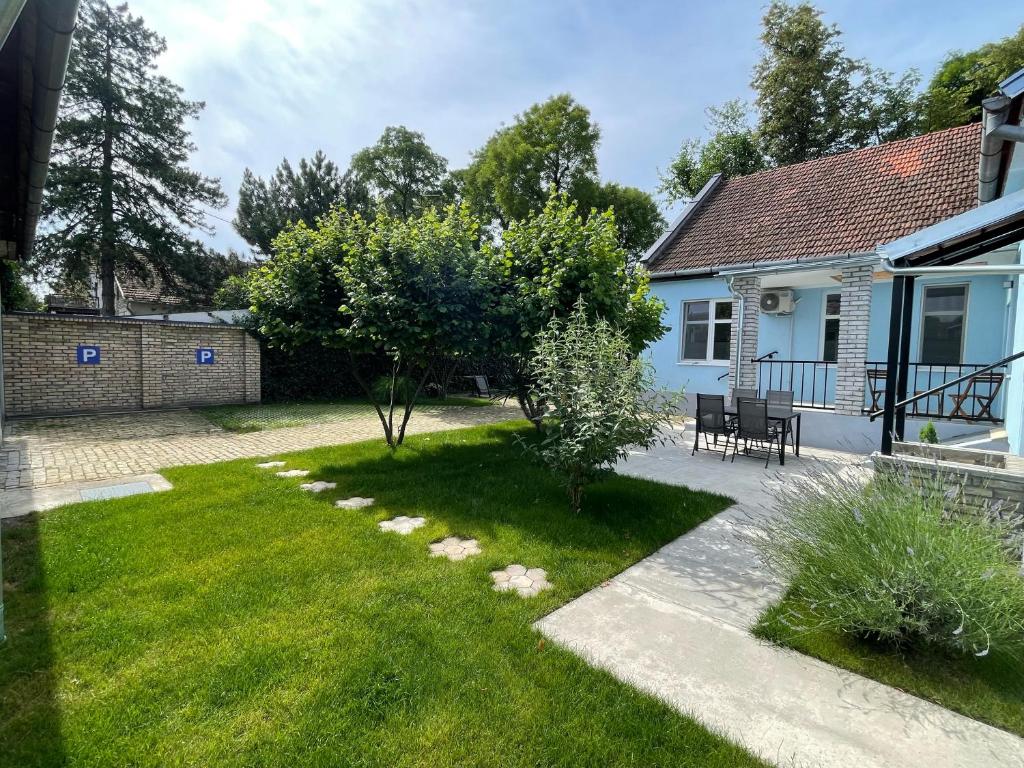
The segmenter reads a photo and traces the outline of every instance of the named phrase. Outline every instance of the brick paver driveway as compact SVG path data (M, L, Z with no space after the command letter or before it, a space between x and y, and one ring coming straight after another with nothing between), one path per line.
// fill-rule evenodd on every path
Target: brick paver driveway
M4 428L5 438L0 453L0 488L10 490L142 474L173 465L210 463L239 458L260 456L384 437L378 418L368 407L367 414L339 422L240 434L225 431L207 421L201 414L187 410L10 421ZM411 434L493 423L521 417L520 410L504 406L482 407L417 407L406 430Z

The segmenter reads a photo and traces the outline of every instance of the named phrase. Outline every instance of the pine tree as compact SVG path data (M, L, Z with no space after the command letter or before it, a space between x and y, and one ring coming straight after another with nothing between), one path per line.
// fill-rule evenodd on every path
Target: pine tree
M204 207L222 207L226 202L218 181L190 170L187 164L194 147L185 121L197 118L204 103L186 100L180 87L155 72L155 60L166 48L165 41L128 12L127 5L112 7L104 0L87 0L82 4L66 81L44 205L46 225L36 247L35 268L46 278L64 283L84 281L92 270L99 271L103 313L113 315L115 273L134 274L147 282L154 273L170 287L186 284L205 269L206 249L193 237L195 230L209 232Z

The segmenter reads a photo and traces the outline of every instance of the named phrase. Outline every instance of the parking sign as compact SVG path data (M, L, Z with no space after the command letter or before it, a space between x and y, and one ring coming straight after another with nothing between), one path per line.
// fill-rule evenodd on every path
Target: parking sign
M96 365L100 363L101 359L101 348L97 345L77 345L77 363L80 365Z
M198 348L196 351L196 363L199 365L210 365L214 364L214 348Z

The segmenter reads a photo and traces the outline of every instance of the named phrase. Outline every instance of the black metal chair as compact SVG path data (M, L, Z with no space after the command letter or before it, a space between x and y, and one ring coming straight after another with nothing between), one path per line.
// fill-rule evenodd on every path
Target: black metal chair
M769 389L766 394L767 405L770 407L784 407L792 411L794 404L794 392L786 390L773 390ZM796 438L794 433L791 429L789 432L789 443L795 447L796 445Z
M749 455L751 442L757 443L757 449L766 451L766 469L769 465L772 451L777 448L780 459L782 450L781 433L778 427L769 420L767 412L767 399L749 399L743 398L738 401L737 408L737 417L735 425L735 441L732 457L734 463L740 439L744 441L744 454Z
M719 435L724 436L726 440L722 455L723 462L728 451L729 441L733 431L733 421L725 412L723 395L708 395L697 393L697 400L695 441L691 455L695 454L699 447L700 435L704 435L706 449L711 450L708 440L708 434L714 435L714 444L717 449Z
M758 399L758 390L755 388L735 388L732 393L732 401L737 404L740 399Z

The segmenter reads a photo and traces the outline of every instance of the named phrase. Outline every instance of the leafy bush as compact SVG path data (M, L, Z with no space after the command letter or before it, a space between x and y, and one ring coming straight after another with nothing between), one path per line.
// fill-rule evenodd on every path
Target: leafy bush
M788 481L776 494L777 514L756 541L769 569L790 584L791 594L805 609L785 615L782 622L796 630L830 630L897 647L924 645L960 654L987 655L992 648L1012 653L1024 651L1024 581L1019 573L1017 519L1001 519L996 508L988 520L956 507L957 494L944 491L938 481L923 487L912 485L902 472L880 473L865 487L855 475L832 468Z
M930 421L920 428L919 437L919 441L923 443L936 444L939 442L937 431L934 423Z
M548 410L540 425L541 435L539 442L523 442L524 446L555 473L563 476L573 510L580 510L584 487L609 470L616 460L627 455L627 446L636 445L647 447L664 440L661 432L677 409L675 398L663 392L655 392L651 367L645 360L632 354L629 337L602 319L590 323L584 302L581 298L567 319L553 318L539 336L531 363L531 372L536 381L534 393L538 401L546 403Z

